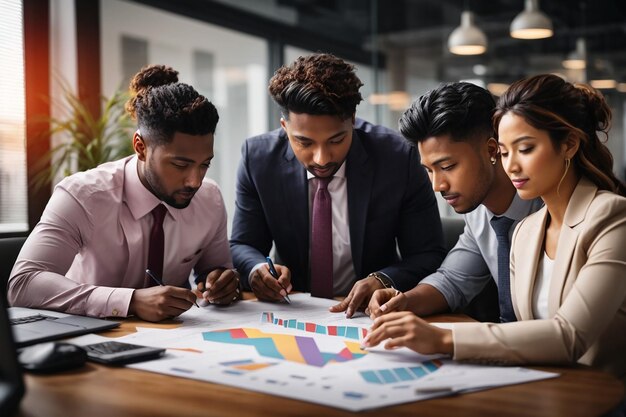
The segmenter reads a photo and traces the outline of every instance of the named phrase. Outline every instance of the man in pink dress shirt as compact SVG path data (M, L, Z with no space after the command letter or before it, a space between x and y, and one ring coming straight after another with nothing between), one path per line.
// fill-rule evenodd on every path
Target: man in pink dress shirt
M57 185L40 221L31 233L17 259L8 283L8 295L11 305L49 309L75 314L103 317L122 317L134 315L146 320L155 321L177 316L192 307L198 295L208 302L216 304L229 304L239 297L239 276L233 269L229 247L225 206L217 183L204 177L213 157L214 132L218 119L216 108L189 85L178 82L177 72L166 66L150 66L141 70L130 83L133 95L126 108L137 121L139 128L133 137L134 155L66 178ZM157 285L146 273L153 220L152 210L162 204L167 209L163 223L164 244L162 276L156 277L163 285ZM193 291L189 290L191 272L198 287Z

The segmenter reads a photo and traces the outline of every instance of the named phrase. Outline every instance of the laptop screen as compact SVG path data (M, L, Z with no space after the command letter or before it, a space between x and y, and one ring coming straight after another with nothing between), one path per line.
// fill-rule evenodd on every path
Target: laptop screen
M20 401L24 394L25 390L21 368L18 363L16 349L13 340L12 330L9 321L8 314L3 297L0 297L0 396L0 416L10 416L16 411Z

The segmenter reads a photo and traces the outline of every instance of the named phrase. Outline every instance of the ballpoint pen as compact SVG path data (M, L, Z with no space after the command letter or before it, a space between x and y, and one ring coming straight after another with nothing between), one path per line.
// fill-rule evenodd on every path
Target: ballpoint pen
M285 291L285 296L283 296L283 298L287 303L291 303L287 293L286 289L282 286L278 280L279 277L277 272L271 259L268 255L266 258L268 265L270 273L277 281L278 285Z
M146 269L146 274L156 283L160 286L164 286L163 282L158 279L155 275L150 269ZM199 306L195 300L194 302L195 306L198 307L200 307Z

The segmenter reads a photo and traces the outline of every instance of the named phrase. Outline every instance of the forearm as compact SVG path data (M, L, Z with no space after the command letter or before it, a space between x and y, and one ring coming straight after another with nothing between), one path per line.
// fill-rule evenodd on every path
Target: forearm
M407 309L415 314L419 316L425 316L449 312L450 309L446 300L442 293L432 286L427 284L421 284L404 293L407 299Z
M80 284L62 275L53 272L21 269L18 262L14 274L8 284L8 300L11 305L17 306L46 309L65 312L71 314L84 315L98 317L108 317L112 316L123 317L127 315L133 289L123 288L100 287L88 284Z

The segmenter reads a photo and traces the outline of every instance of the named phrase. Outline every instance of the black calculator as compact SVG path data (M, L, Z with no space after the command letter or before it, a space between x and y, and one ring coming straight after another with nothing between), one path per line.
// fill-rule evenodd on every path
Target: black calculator
M108 341L82 346L87 353L87 358L92 361L112 365L121 365L153 359L160 357L164 354L166 349L138 345L113 341Z

